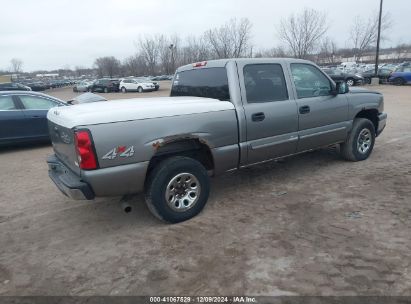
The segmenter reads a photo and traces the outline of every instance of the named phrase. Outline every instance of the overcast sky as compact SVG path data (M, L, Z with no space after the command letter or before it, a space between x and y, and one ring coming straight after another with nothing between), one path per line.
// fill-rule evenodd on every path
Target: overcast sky
M2 11L0 15L0 69L9 69L11 58L19 58L24 62L23 69L27 71L68 67L73 69L77 66L90 67L96 57L110 55L123 59L135 52L135 42L140 34L178 34L183 37L200 34L210 28L223 24L233 17L241 18L248 17L253 25L252 35L255 49L273 47L279 44L275 28L281 18L300 11L305 7L312 8L325 12L328 16L330 27L328 35L335 39L339 47L348 46L347 41L352 20L355 15L361 15L365 18L378 9L379 0L195 0L34 0L0 0ZM411 43L411 4L409 0L385 0L384 10L390 12L394 23L389 34L390 41L383 42L383 46L391 46L400 43Z

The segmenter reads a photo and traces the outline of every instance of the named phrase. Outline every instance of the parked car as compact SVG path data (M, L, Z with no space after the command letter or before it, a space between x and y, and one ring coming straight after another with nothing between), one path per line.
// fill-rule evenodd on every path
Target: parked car
M219 174L266 161L339 143L342 155L346 160L359 161L367 159L373 150L375 139L385 128L387 115L383 111L384 104L382 94L365 89L349 88L344 82L336 83L313 63L303 60L283 59L228 59L190 64L177 69L171 89L171 97L146 98L136 103L133 99L99 103L97 108L93 103L61 108L48 113L49 125L55 154L48 159L49 175L58 188L66 195L75 199L92 199L97 196L115 196L133 194L144 190L147 204L151 212L162 220L175 223L189 219L199 213L207 202L210 189L209 176Z
M47 89L49 89L49 85L48 87L44 82L38 81L32 81L34 82L29 82L25 84L26 86L30 87L32 91L43 91Z
M378 71L377 77L379 78L379 82L382 83L387 82L389 77L393 70L385 68L379 68ZM362 72L360 75L364 78L364 83L370 84L371 82L371 77L372 79L375 75L375 70L373 69Z
M391 83L398 85L410 84L411 82L411 65L409 64L404 64L399 66L398 66L396 70L392 72L388 80Z
M151 78L147 77L140 77L136 78L138 81L145 82L151 82L155 87L154 91L158 91L160 87L160 84L156 81L152 81Z
M89 81L82 81L73 86L73 92L87 92L89 91L91 86L93 83Z
M125 93L129 91L133 91L141 93L144 92L150 92L155 90L155 85L150 81L142 81L139 79L134 79L128 78L130 79L122 79L119 86L121 91L121 92Z
M120 83L118 79L107 79L103 78L105 79L99 79L95 81L90 85L89 90L91 92L102 92L106 93L113 92L119 92L119 85Z
M335 81L342 81L346 82L348 86L362 85L364 79L362 76L358 74L354 74L346 73L338 69L324 69L325 72Z
M63 101L47 95L40 93L28 91L0 91L0 145L3 146L16 143L45 141L49 139L49 133L47 123L47 113L50 108L67 105Z
M93 93L87 92L75 97L75 98L66 102L70 105L71 105L87 103L99 102L103 101L107 101L107 99L99 95Z
M22 84L18 83L10 82L6 83L0 83L0 91L12 91L16 90L23 91L31 91L31 88Z

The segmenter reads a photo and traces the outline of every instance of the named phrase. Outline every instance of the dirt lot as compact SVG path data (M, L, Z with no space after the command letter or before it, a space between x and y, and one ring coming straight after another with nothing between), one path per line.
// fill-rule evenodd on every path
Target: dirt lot
M163 224L150 215L141 196L135 197L133 213L126 214L118 207L118 198L100 199L89 202L73 201L63 196L48 178L45 157L53 151L49 145L4 150L0 152L0 295L235 295L411 295L411 87L384 86L376 88L385 94L387 111L389 115L388 127L377 141L372 157L365 162L351 163L342 161L333 149L323 150L243 170L214 179L209 203L201 214L192 220L176 225ZM137 94L105 94L117 97L168 95L165 84L159 93ZM68 88L48 92L64 99L73 95Z

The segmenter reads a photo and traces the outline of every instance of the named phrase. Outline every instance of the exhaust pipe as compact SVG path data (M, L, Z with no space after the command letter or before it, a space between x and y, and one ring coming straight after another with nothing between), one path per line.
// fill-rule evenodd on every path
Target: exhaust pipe
M130 205L131 204L125 201L122 201L121 203L121 207L125 213L130 213L132 210L132 206Z
M122 209L125 213L130 213L132 210L132 205L130 204L130 200L131 200L133 196L131 195L125 195L121 198L120 203L120 205Z

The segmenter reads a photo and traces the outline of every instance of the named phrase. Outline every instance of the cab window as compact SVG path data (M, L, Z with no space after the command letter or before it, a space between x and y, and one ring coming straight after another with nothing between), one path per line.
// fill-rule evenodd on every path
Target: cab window
M288 99L288 94L283 71L280 64L251 64L245 66L243 70L246 93L248 103L255 103L272 102L286 100Z
M222 67L218 67L214 68L209 68L195 69L178 72L175 77L172 86L170 96L190 96L214 98L221 100L230 100L227 73L226 69Z
M329 80L319 69L312 65L308 64L302 64L299 63L295 64L291 64L291 70L292 76L296 89L298 99L306 98L331 95L331 83Z

